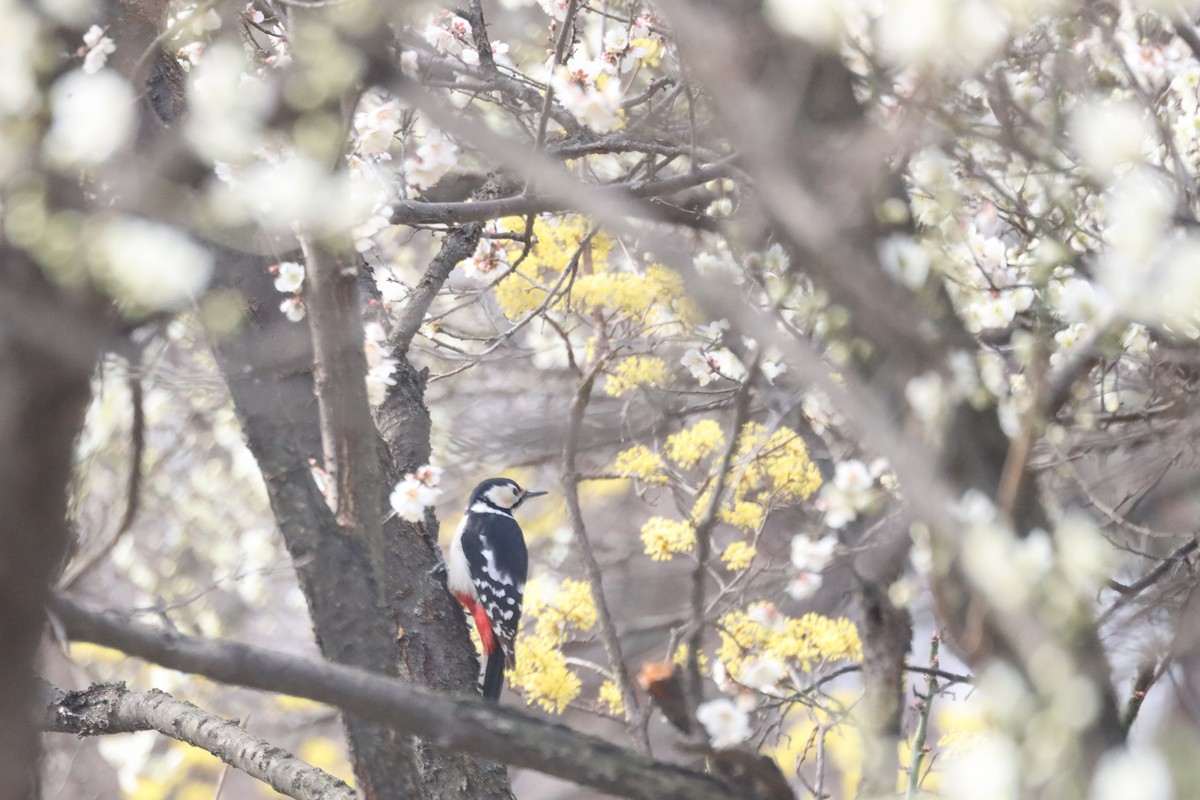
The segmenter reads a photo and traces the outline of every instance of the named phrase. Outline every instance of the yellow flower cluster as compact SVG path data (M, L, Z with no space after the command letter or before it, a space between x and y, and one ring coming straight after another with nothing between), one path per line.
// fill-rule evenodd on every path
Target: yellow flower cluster
M769 435L766 426L755 422L747 422L740 433L737 456L739 464L736 493L740 497L753 493L759 493L779 502L793 502L808 499L822 484L820 472L810 458L805 443L798 433L784 425Z
M620 689L616 682L612 680L605 680L600 687L598 697L598 702L601 707L607 708L608 712L614 716L623 717L625 712L624 700Z
M664 465L660 457L644 445L637 445L620 452L610 469L623 477L635 477L648 484L666 484L667 478L663 471Z
M511 683L522 690L528 704L537 704L547 711L561 713L581 692L581 680L568 666L561 648L566 634L572 629L587 631L596 624L596 610L589 585L585 582L568 578L553 588L535 578L527 587L522 633L516 648L517 659L515 668L510 676Z
M669 368L664 360L656 356L631 356L618 363L608 375L604 391L610 396L619 397L640 386L661 387L667 384L672 376Z
M720 425L715 420L705 419L699 421L690 427L668 437L665 444L665 453L670 460L685 469L695 466L703 460L724 447L725 437Z
M725 563L728 570L735 571L743 570L749 567L757 553L755 546L744 541L734 541L726 547L720 558Z
M585 581L566 578L548 595L544 581L531 581L523 605L526 618L536 618L536 634L550 634L560 637L572 628L582 631L590 630L596 623L597 613L590 585Z
M586 218L578 215L565 215L556 217L539 216L535 218L533 229L536 242L521 265L495 288L496 297L501 309L509 319L515 319L534 311L545 301L549 289L576 253L593 226ZM614 243L601 232L593 237L589 245L592 259L603 264ZM524 219L508 218L501 223L505 228L524 230ZM519 243L513 245L508 254L510 261L517 260L523 246Z
M694 303L685 297L683 281L676 272L660 265L652 265L642 273L613 271L597 259L593 259L594 270L593 274L580 276L573 287L572 302L579 310L591 313L615 312L622 316L642 321L657 311L666 311L683 322L691 324L698 316Z
M695 544L695 532L691 523L681 520L673 520L658 516L650 518L642 527L641 536L644 546L644 552L656 561L669 560L676 554L690 552Z
M764 520L766 515L766 509L759 503L735 499L731 503L727 504L719 510L720 519L730 525L751 532L755 531Z
M838 661L858 661L862 659L862 649L856 627L846 618L834 619L810 612L798 619L777 615L768 624L761 621L770 617L769 604L756 603L746 611L731 611L724 615L720 624L722 642L717 653L718 657L735 676L747 657L769 656L784 661L795 661L805 672L816 666Z
M678 645L671 658L672 662L680 666L686 666L687 664L690 652L690 646L685 642ZM706 675L710 674L709 665L709 657L702 651L698 654L697 663L702 674Z
M523 637L517 647L517 663L508 680L521 689L527 703L531 705L535 703L548 712L561 713L581 692L581 680L568 666L561 648L552 638L536 635Z
M682 323L689 324L698 318L695 304L684 295L683 281L677 273L660 265L649 266L643 273L621 271L610 267L608 256L614 244L611 239L601 233L590 239L588 259L581 261L591 267L586 274L578 274L571 286L570 297L559 297L550 306L561 310L569 303L572 309L585 313L615 313L621 316L644 321L649 315L664 311ZM568 214L559 216L538 216L533 224L536 241L525 260L495 290L497 301L508 318L515 319L534 311L545 301L549 290L575 255L593 226L586 217ZM523 229L524 220L509 219L502 222L505 227L517 230ZM509 260L515 263L523 246L515 243L508 251Z

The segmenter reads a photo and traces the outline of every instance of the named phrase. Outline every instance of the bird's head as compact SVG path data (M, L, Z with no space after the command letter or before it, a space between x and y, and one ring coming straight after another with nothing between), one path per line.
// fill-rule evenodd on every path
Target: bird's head
M482 502L489 506L504 511L510 511L521 505L527 498L542 496L549 492L524 489L514 480L507 478L491 478L480 483L473 492L470 499L469 506L473 506L478 502Z

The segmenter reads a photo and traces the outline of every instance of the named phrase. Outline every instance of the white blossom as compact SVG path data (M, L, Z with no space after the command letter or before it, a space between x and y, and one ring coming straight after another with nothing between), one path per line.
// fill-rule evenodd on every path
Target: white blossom
M442 470L429 464L419 468L413 473L409 473L395 485L389 497L390 506L400 518L410 522L423 520L426 507L435 505L441 493L439 486Z
M143 310L176 310L196 300L206 287L213 269L212 259L208 251L174 228L140 218L121 216L106 220L100 228L89 257L94 274L113 296Z
M735 354L727 348L719 348L708 353L708 359L715 370L725 377L737 381L743 380L746 375L745 367Z
M752 657L744 659L740 668L740 683L749 688L766 693L774 693L778 684L787 674L784 664L777 659L770 657Z
M721 749L733 747L749 739L752 733L748 713L728 698L722 697L704 703L696 708L696 718L704 727L714 748Z
M54 162L67 166L95 166L107 160L128 141L134 127L136 98L128 82L109 68L90 74L82 70L69 71L55 82L49 93L52 123L44 143L47 154Z
M472 35L472 27L469 21L448 11L442 11L431 17L423 33L424 37L429 44L439 50L460 58L469 65L474 66L479 64L478 52L474 48L474 41Z
M992 4L983 0L893 0L884 6L878 25L880 49L888 60L899 66L922 65L944 68L968 69L987 60L999 49L1008 34L1006 20Z
M927 250L910 236L898 234L885 238L878 246L880 262L884 269L898 282L910 289L916 290L925 285L930 269L932 260Z
M278 264L274 284L276 290L283 293L298 293L304 281L306 273L304 266L296 262L285 261Z
M766 360L761 363L760 368L764 377L770 385L774 385L777 378L787 370L786 365L778 361Z
M83 39L86 50L82 68L85 73L94 74L106 65L108 55L115 52L116 46L112 39L107 37L103 28L98 25L92 25L84 35Z
M280 311L284 314L285 318L292 322L298 322L304 319L306 315L306 308L301 298L293 296L287 298L280 303Z
M701 386L706 386L719 378L707 353L701 350L693 348L686 351L680 361L681 365L688 369Z
M366 377L369 403L375 407L384 401L388 388L396 384L394 373L399 362L387 351L387 334L378 322L371 322L364 325L364 349L368 370Z
M364 156L386 157L402 124L402 109L397 101L385 99L379 94L369 93L364 96L354 117L354 128L358 138L357 152Z
M846 36L847 18L852 9L853 0L777 0L766 0L765 9L768 20L778 30L829 48L837 48Z
M618 112L621 99L619 81L612 79L598 82L597 78L605 68L604 62L587 62L573 59L566 65L560 65L551 76L550 83L559 102L586 125L599 131L610 131L616 126L620 118Z
M765 274L780 277L787 273L790 266L790 258L782 246L778 243L774 243L764 252L762 267Z
M931 371L909 380L905 387L905 397L915 416L927 424L938 418L946 406L945 387L945 381L937 371Z
M731 252L724 245L716 248L703 251L694 258L694 266L698 274L704 277L718 279L740 286L745 280L745 273L743 268L734 258Z
M1021 797L1020 786L1021 764L1019 751L1009 738L996 734L989 734L948 761L942 784L942 795L948 800L1017 800Z
M797 535L792 538L791 545L791 560L794 567L800 571L817 572L824 570L831 560L838 541L835 536L827 536L815 540L805 535Z
M751 621L769 631L778 630L784 625L784 618L773 603L768 602L754 603L748 610L747 615Z
M634 68L646 53L645 49L631 41L628 30L622 26L617 26L609 29L606 33L604 39L604 49L602 59L613 73L622 74Z
M1175 793L1171 773L1162 755L1156 750L1136 746L1127 749L1123 748L1111 750L1102 757L1096 768L1089 793L1089 800L1125 800L1136 797L1140 800L1173 800Z
M263 119L275 103L273 86L252 73L241 45L226 41L217 41L207 48L195 67L189 74L188 92L189 112L185 132L190 142L200 155L212 161L242 162L261 144Z
M703 325L698 325L695 330L697 336L706 341L717 341L724 333L730 329L730 324L728 320L724 319L719 319Z
M1062 318L1069 322L1087 322L1096 318L1111 307L1111 302L1105 293L1097 288L1091 281L1082 278L1072 277L1052 286L1050 301Z
M404 161L405 174L408 184L419 189L427 189L433 186L458 163L458 147L438 130L427 133L421 145L417 147L415 154Z
M1091 521L1078 512L1071 512L1059 523L1054 536L1059 556L1058 561L1068 582L1082 593L1091 593L1101 586L1110 573L1112 565L1112 547Z
M867 466L861 460L853 459L840 462L836 465L833 480L822 486L816 506L825 512L825 524L836 529L844 527L847 523L856 519L859 514L869 509L877 501L878 493L874 486L875 480ZM793 539L793 559L795 554L796 539Z
M1082 103L1071 115L1069 131L1084 164L1093 174L1106 178L1119 164L1141 161L1147 149L1147 142L1152 140L1155 134L1152 126L1143 110L1131 102L1105 102Z
M418 77L419 61L416 51L412 50L406 50L401 54L400 61L400 67L403 75L411 79L415 79Z
M787 585L786 590L790 597L797 601L804 601L814 596L824 582L821 574L813 572L802 571L793 576Z
M472 256L463 265L464 274L470 278L478 280L488 280L493 279L504 273L510 266L507 253L506 243L502 240L482 237L479 242Z
M560 23L565 22L567 10L569 4L567 0L538 0L538 3L546 13Z

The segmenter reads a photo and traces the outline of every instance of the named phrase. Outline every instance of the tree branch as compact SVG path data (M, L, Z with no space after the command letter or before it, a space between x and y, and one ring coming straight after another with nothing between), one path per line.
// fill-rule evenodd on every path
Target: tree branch
M713 483L708 505L695 530L697 564L692 576L691 589L691 611L689 627L687 663L687 684L690 709L693 714L703 699L699 659L704 637L706 604L705 599L712 532L716 524L722 495L725 489L737 449L741 430L748 418L751 387L758 374L760 356L756 354L750 365L737 395L731 434Z
M124 683L111 684L93 684L89 689L65 693L54 687L54 697L45 709L44 731L75 734L81 737L152 730L211 753L229 765L266 784L281 794L300 800L355 800L356 793L344 782L247 732L234 722L224 720L159 690L140 692L128 690Z
M316 393L318 401L326 471L334 478L337 493L336 504L338 522L346 532L367 543L377 575L382 574L383 559L382 524L382 490L379 460L376 446L378 435L371 415L366 386L367 365L363 349L364 335L357 299L357 270L347 263L345 254L328 252L325 248L301 238L308 270L305 292L313 341Z
M442 224L453 225L490 220L496 218L566 210L579 205L568 194L555 195L525 194L489 200L454 202L427 202L411 200L396 203L390 219L393 224ZM676 193L728 175L731 171L730 163L723 160L680 175L654 180L644 180L608 186L592 186L580 185L579 190L589 192L597 202L620 202L628 204L631 200L655 198ZM662 215L654 205L637 204L632 207L621 207L621 211L649 213L652 218Z
M407 353L409 346L424 320L425 314L456 265L473 253L479 241L482 229L479 224L472 223L447 234L438 253L427 268L419 283L414 289L391 336L390 347L398 356ZM464 205L466 204L447 203L442 205Z
M562 458L560 481L564 495L569 523L581 555L600 625L602 641L610 669L620 690L625 708L626 727L639 751L648 754L650 746L646 728L638 723L638 702L621 648L619 636L604 594L602 573L589 539L581 510L578 491L579 478L576 466L580 432L593 387L602 362L598 358L579 384L571 406Z
M226 683L297 696L333 705L355 715L390 725L398 733L421 737L442 748L529 768L607 792L631 798L695 800L727 800L730 788L713 778L646 757L585 734L474 698L441 694L347 666L283 655L263 648L160 631L119 619L116 615L89 610L60 595L50 604L70 639L105 645L167 667Z

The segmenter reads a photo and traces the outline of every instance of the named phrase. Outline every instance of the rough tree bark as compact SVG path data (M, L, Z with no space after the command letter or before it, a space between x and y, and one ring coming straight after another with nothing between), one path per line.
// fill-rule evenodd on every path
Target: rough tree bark
M242 293L250 309L240 332L216 343L218 362L225 375L250 448L262 469L273 511L308 602L318 646L327 659L390 675L398 674L394 632L382 607L367 543L345 533L314 482L309 462L322 463L320 425L313 391L311 345L306 326L290 324L279 314L265 259L224 250L220 261L221 283ZM388 797L399 788L420 791L411 743L399 740L375 722L346 718L356 777L367 796Z
M68 554L67 502L74 441L81 427L89 395L89 379L109 334L108 327L88 306L105 307L84 290L73 297L47 279L39 266L14 247L0 245L0 454L0 620L0 797L18 799L33 796L40 748L35 713L35 656L44 625L49 586Z
M59 597L53 607L72 639L102 644L162 665L228 683L309 698L391 726L395 731L423 737L444 748L534 769L621 796L651 799L719 800L733 796L745 796L715 778L635 753L608 742L477 698L435 692L369 672L329 662L298 658L238 643L187 636L171 631L159 631L85 608Z
M44 731L70 733L82 737L152 730L212 753L226 763L265 783L282 794L300 800L356 800L356 792L342 781L298 759L291 754L247 732L235 721L224 720L161 691L138 692L127 689L124 683L91 685L88 689L65 693L52 687L50 699L45 708Z

